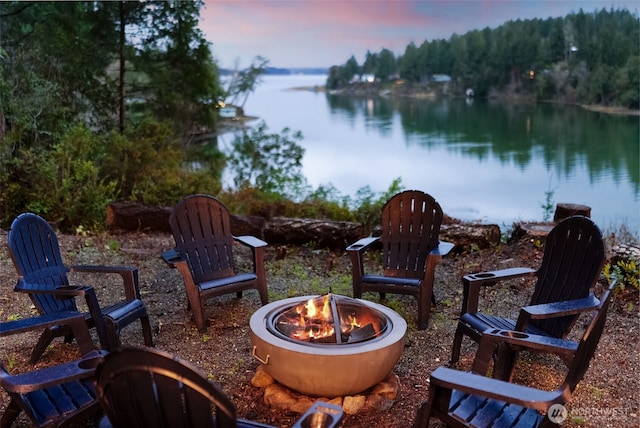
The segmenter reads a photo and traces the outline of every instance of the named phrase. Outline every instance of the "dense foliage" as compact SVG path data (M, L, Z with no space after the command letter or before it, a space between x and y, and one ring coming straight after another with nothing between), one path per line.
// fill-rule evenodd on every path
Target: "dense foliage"
M220 172L225 164L222 155L218 155L210 170L189 172L183 170L183 141L196 130L215 126L217 104L224 96L209 45L197 26L202 1L120 1L116 2L0 2L0 195L0 225L6 227L17 213L27 210L40 214L65 226L99 227L103 222L106 204L117 198L136 199L150 203L175 203L176 199L194 191L220 191Z
M591 13L580 11L561 18L510 21L494 29L473 30L463 35L453 35L447 40L441 39L425 41L418 46L411 42L397 59L387 48L378 53L368 52L361 67L352 56L344 65L332 67L327 83L328 88L343 88L356 77L368 74L383 82L400 78L412 85L426 85L438 75L450 76L450 92L462 96L467 88L472 88L477 96L511 95L515 93L541 99L575 103L614 105L636 109L640 107L640 27L638 17L626 10L602 10Z

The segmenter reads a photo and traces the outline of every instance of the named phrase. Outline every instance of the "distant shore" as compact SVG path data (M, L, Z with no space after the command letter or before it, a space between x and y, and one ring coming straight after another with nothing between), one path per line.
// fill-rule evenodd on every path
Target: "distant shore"
M620 115L625 115L640 116L640 110L636 110L619 107L610 107L598 105L581 105L582 108L592 111L597 112Z
M590 111L618 115L640 116L640 109L630 109L614 106L605 106L594 104L581 104L580 107ZM290 88L286 90L297 91L326 92L326 87L323 85L315 85L311 86L302 86ZM418 91L414 93L404 94L404 96L419 98L435 98L436 96L435 92L430 92L427 94L423 91ZM384 91L387 96L389 91Z

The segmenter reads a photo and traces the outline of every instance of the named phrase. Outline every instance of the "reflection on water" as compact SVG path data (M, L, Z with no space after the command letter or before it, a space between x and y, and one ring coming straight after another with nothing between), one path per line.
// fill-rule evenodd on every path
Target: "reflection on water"
M591 112L579 108L545 104L515 105L475 100L472 104L461 100L434 100L382 97L357 97L313 91L287 89L324 83L324 76L268 76L245 105L245 112L266 122L270 132L279 132L285 127L302 132L306 151L303 168L305 176L314 187L331 183L344 195L354 196L359 188L366 186L377 192L385 191L395 178L401 177L403 187L423 190L435 196L447 214L465 220L480 220L508 227L516 220L543 220L546 193L551 192L554 203L565 202L592 206L592 217L604 230L611 230L626 222L638 236L640 210L639 195L640 184L639 121L637 116L617 116Z

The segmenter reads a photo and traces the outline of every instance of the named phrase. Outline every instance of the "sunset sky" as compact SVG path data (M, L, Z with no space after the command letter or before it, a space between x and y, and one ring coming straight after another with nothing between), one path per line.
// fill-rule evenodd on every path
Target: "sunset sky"
M494 28L510 20L555 17L562 17L572 12L592 12L603 8L626 9L638 15L640 2L622 0L365 0L205 0L205 7L201 12L200 28L211 43L214 55L220 67L229 68L248 66L257 55L268 58L272 67L326 67L343 64L353 55L361 65L367 50L377 54L384 47L398 55L402 54L408 43L413 42L418 46L426 40L449 39L453 33L463 34L472 29Z

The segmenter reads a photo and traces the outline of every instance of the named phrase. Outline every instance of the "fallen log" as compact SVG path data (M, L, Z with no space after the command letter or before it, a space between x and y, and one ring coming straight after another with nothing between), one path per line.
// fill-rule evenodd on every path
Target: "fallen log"
M351 222L340 222L325 220L276 217L270 219L254 216L239 216L231 215L231 229L233 234L237 236L246 235L256 236L271 244L312 245L320 247L344 248L364 235L362 224ZM170 232L169 219L172 208L127 201L117 201L107 205L107 217L106 222L107 228L113 231L151 231Z
M362 224L351 222L342 221L338 222L334 221L278 217L274 217L268 221L264 231L264 238L267 242L284 243L294 245L312 245L320 247L341 248L345 248L363 236L364 230Z
M108 229L113 230L136 231L149 231L149 230L166 232L170 231L168 220L172 209L171 207L163 207L147 204L129 201L116 201L109 204L106 208L106 225Z
M494 224L451 223L453 224L441 224L440 239L443 241L452 242L455 246L453 251L459 253L476 249L485 249L500 243L501 233L499 226Z
M311 245L321 248L343 249L350 244L365 236L363 225L353 222L280 217L266 218L255 216L239 216L231 215L231 231L235 236L248 235L259 237L272 245ZM170 232L169 219L172 207L162 207L130 201L116 201L107 206L106 227L112 231L148 231ZM452 223L442 225L440 239L454 243L456 252L468 251L474 247L481 249L487 248L500 242L500 228L496 225Z
M553 222L532 222L514 223L514 229L511 235L510 242L514 242L521 239L529 239L537 241L544 242L548 234L558 222L566 218L576 215L581 215L586 217L590 217L591 211L591 207L584 205L568 203L558 203L555 210Z

